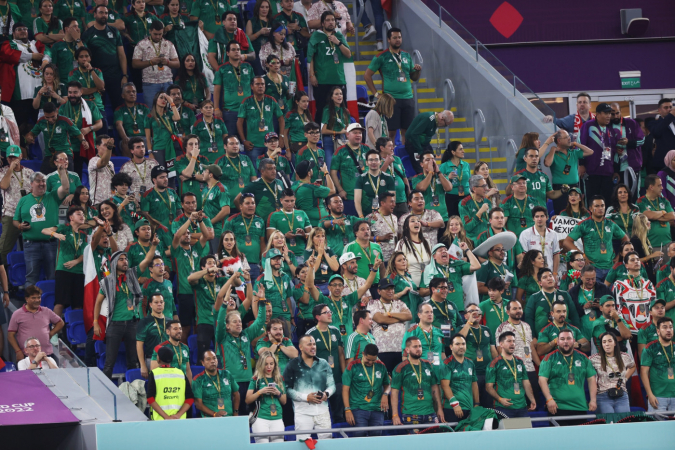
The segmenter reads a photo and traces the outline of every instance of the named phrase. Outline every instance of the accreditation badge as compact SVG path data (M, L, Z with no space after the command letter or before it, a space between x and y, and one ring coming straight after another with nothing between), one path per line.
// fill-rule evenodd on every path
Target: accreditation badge
M518 382L514 382L514 394L519 395L520 395L520 384Z
M601 242L600 245L600 253L602 254L606 254L607 252L607 248L605 242Z
M225 408L224 399L222 398L218 398L217 401L217 406L218 410L224 410Z
M574 385L575 383L575 378L574 373L569 373L568 376L568 385Z
M248 246L252 246L252 237L250 235L246 235L245 238L245 245Z

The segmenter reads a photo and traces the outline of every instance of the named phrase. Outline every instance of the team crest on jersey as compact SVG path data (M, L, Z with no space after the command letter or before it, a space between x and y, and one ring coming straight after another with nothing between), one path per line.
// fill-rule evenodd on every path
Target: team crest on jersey
M541 182L545 182L545 177L543 176L540 177Z
M581 362L582 361L578 360L576 361L575 362L575 366L577 367L581 367Z
M484 335L487 337L489 337L489 333L486 329L486 331L484 331Z
M108 32L107 35L109 39L112 39L113 38L113 34L112 32Z
M183 351L183 355L184 357L188 357L188 351L184 349Z
M430 370L429 369L425 369L425 372L427 376L431 376Z
M471 375L472 375L472 368L468 368L468 374Z

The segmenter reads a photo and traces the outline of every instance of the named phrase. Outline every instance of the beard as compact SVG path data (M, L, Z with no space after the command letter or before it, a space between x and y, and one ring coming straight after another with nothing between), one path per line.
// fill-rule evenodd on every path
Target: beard
M619 119L610 119L610 123L616 125L620 124L621 122L621 118L617 118Z

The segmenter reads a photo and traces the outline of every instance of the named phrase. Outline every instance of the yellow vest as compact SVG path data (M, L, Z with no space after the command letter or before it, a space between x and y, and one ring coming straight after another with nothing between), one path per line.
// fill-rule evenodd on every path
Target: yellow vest
M166 414L170 416L178 412L185 402L185 375L180 369L172 368L163 368L159 367L151 371L154 376L156 391L155 400L160 407ZM165 420L158 413L152 410L152 420ZM187 414L183 414L180 419L185 419Z

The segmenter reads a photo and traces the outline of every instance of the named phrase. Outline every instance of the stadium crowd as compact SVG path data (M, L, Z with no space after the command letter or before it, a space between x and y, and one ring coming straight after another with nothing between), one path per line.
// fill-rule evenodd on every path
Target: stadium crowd
M18 306L9 319L0 307L0 324L8 322L7 338L19 369L57 369L60 357L51 344L58 338L69 344L67 314L81 309L87 338L82 359L111 377L122 347L128 369L141 369L154 420L186 418L194 405L200 417L236 416L255 411L253 432L326 429L334 423L376 427L390 418L394 425L461 421L476 407L494 408L512 418L540 409L554 416L629 412L645 400L649 410L675 410L673 323L675 316L675 246L671 229L675 224L675 116L670 99L661 99L657 117L641 121L622 116L619 104L601 103L591 109L590 94L579 93L576 114L554 120L559 130L541 142L538 132L525 133L504 196L492 178L488 162L467 163L462 142L450 141L437 161L432 139L455 120L451 111L418 113L411 87L423 70L402 47L405 36L395 27L382 34L383 14L379 2L371 2L374 17L355 24L341 1L257 0L251 9L234 2L203 0L53 0L0 1L0 130L2 219L0 279L4 306ZM360 27L380 51L364 73L374 106L365 117L353 117L348 105L345 66L353 56L347 39ZM185 36L197 37L199 29L206 39L213 80L204 77L205 61L182 44ZM26 285L10 285L11 253L23 252ZM53 310L44 306L40 280L55 280ZM552 225L553 215L573 220L569 233L559 236ZM98 357L96 342L105 342L105 359ZM180 402L166 396L166 387L179 392ZM376 73L383 79L380 91L372 80ZM313 99L302 87L312 85Z

